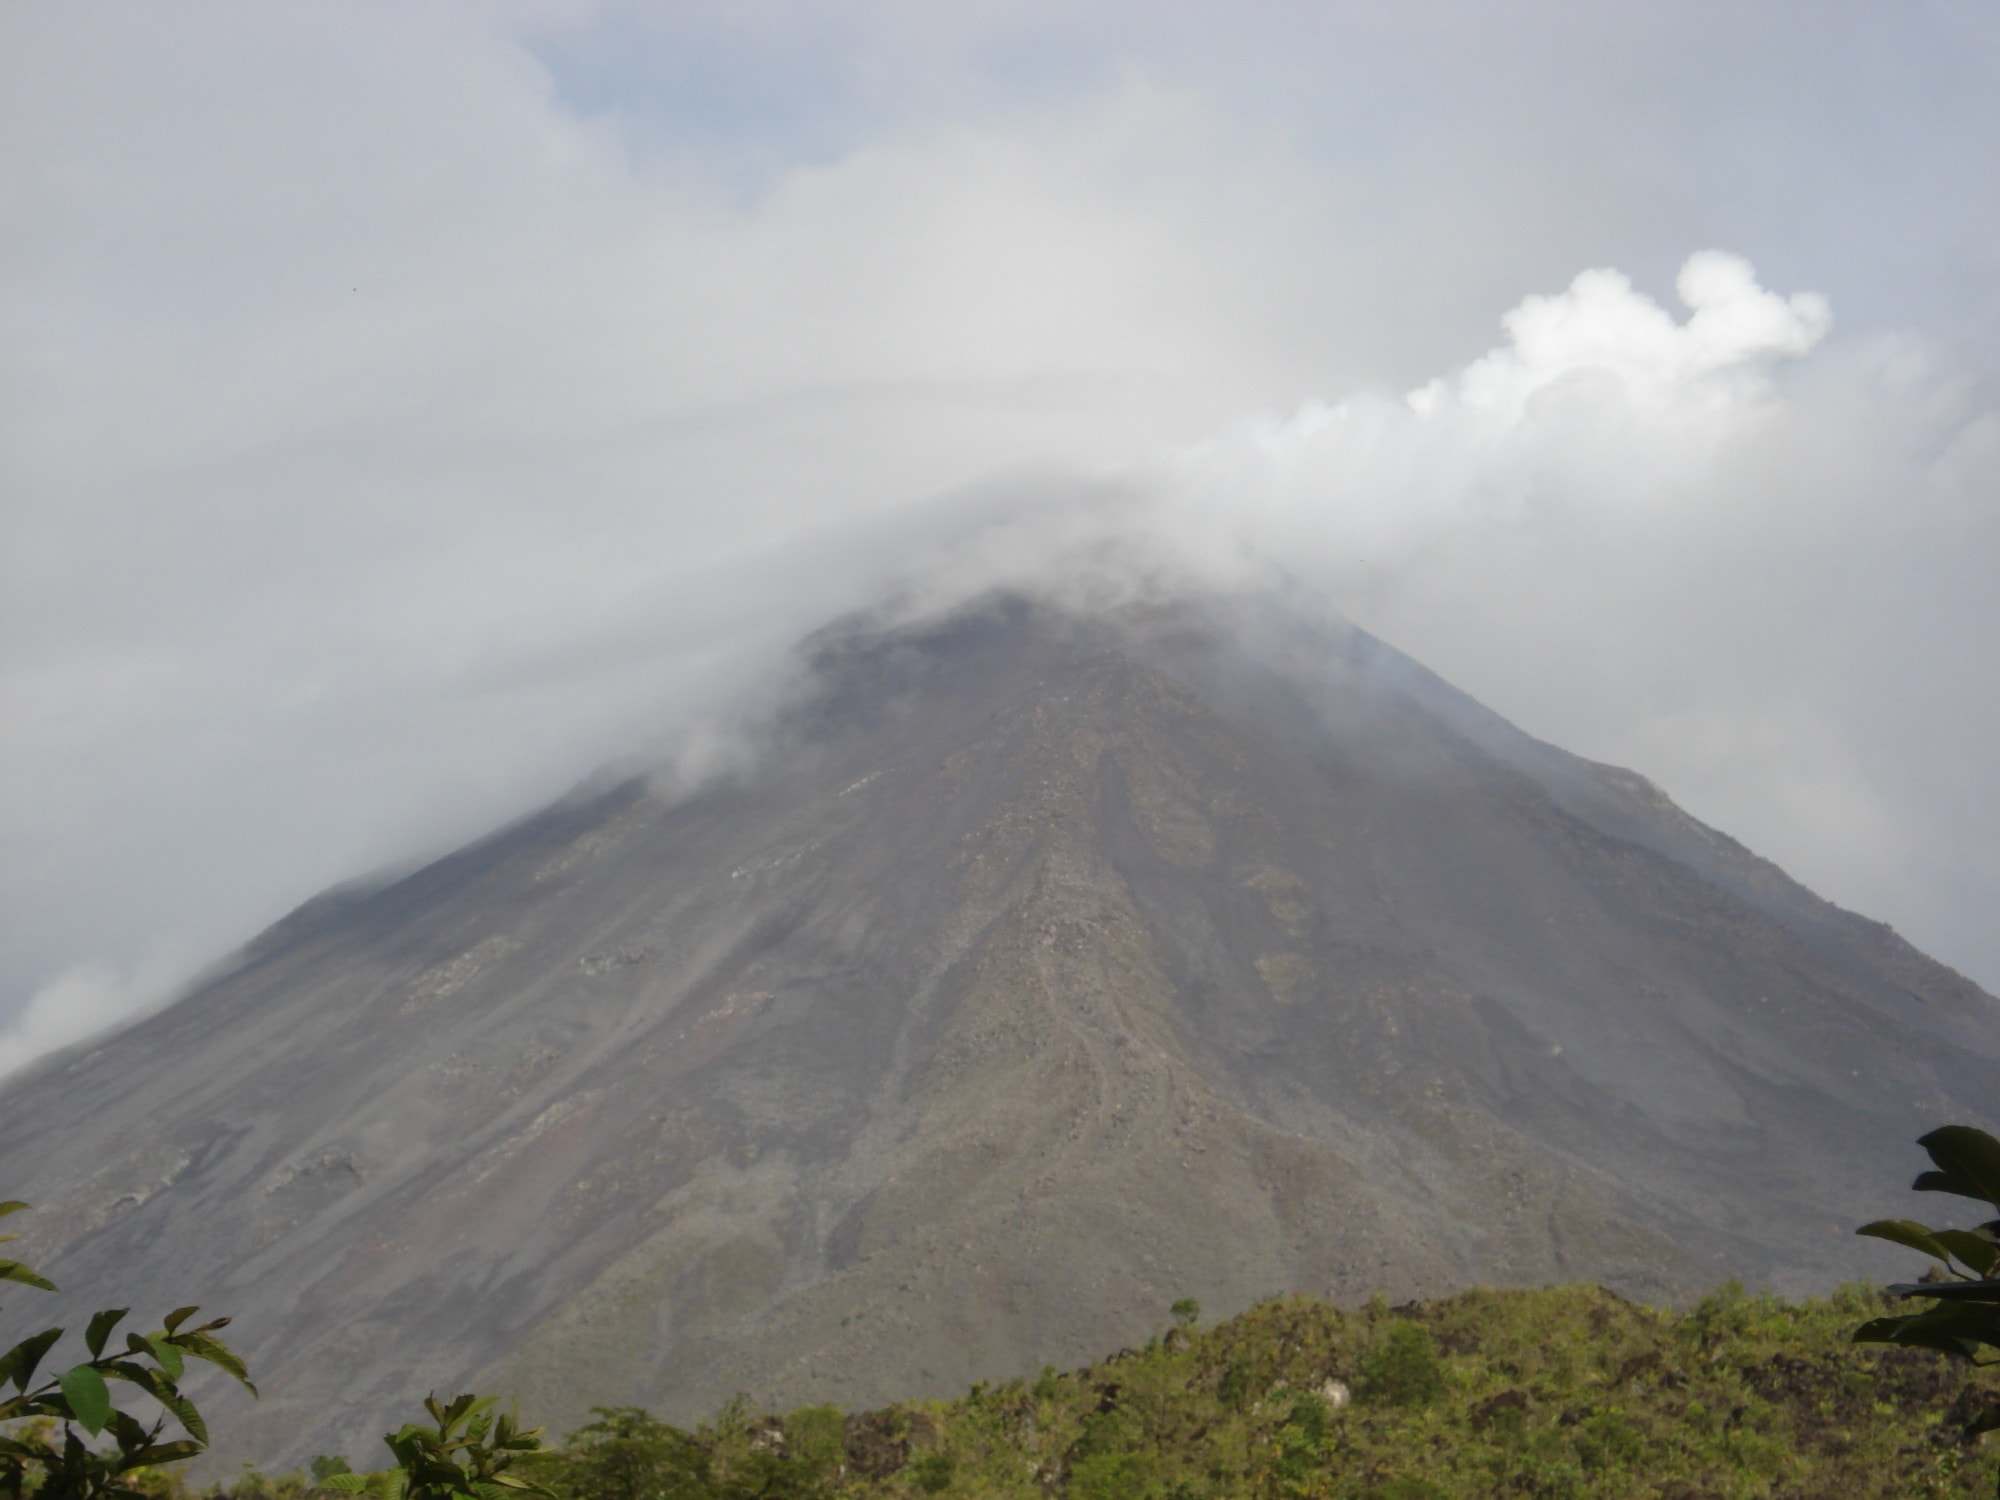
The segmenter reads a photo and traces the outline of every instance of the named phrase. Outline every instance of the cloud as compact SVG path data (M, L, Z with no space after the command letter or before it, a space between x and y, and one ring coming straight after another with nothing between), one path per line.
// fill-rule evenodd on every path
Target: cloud
M1411 396L1412 408L1429 415L1448 399L1506 421L1517 420L1527 404L1556 382L1579 376L1615 380L1624 402L1653 414L1691 403L1718 406L1759 390L1763 367L1776 358L1803 356L1822 340L1832 318L1824 297L1809 292L1783 298L1760 287L1747 260L1718 250L1691 255L1680 271L1675 286L1692 315L1680 324L1615 269L1584 271L1561 296L1530 296L1501 320L1510 342L1467 368L1451 386L1438 381Z
M1535 732L1583 753L1646 770L1688 806L1837 900L1884 918L1991 985L2000 974L2000 949L1980 913L1997 892L2000 807L1980 765L2000 731L2000 600L1971 577L2000 563L2000 473L1989 466L1996 420L1977 383L1939 367L1907 339L1873 339L1818 354L1832 321L1824 298L1767 292L1743 259L1709 250L1688 258L1676 283L1689 314L1678 321L1612 269L1585 271L1561 295L1529 297L1504 319L1504 344L1406 396L1306 403L1288 420L1255 419L1176 455L1158 476L1197 557L1229 560L1242 577L1279 567L1322 588L1358 618Z
M182 964L157 956L125 971L101 961L89 961L65 970L35 992L0 1038L0 1076L5 1076L44 1054L79 1041L100 1030L126 1020L155 1002L185 976Z
M1731 491L1720 480L1731 453L1803 407L1778 389L1777 374L1818 346L1832 323L1826 300L1808 292L1782 298L1759 285L1747 261L1715 250L1689 256L1676 283L1690 315L1679 321L1613 268L1584 270L1562 294L1529 296L1501 319L1506 341L1449 375L1435 378L1399 398L1363 393L1332 402L1309 398L1289 417L1256 416L1175 452L1144 475L1189 533L1186 552L1221 566L1284 567L1308 575L1356 608L1381 610L1389 595L1413 590L1427 569L1464 550L1606 545L1608 526L1692 525Z
M733 699L799 635L875 595L959 492L998 473L1098 465L1220 418L1256 380L1254 351L1231 345L1231 279L1175 194L1148 194L1148 166L1198 125L1180 102L1142 83L1022 128L946 126L792 166L744 198L698 161L634 159L615 130L562 109L519 38L463 9L241 8L196 29L145 10L14 15L18 55L40 57L4 94L7 134L42 144L15 161L6 282L9 506L0 667L8 733L0 795L5 988L16 1005L80 961L129 969L156 948L211 955L333 879L468 837L585 774L596 760Z
M2000 955L1982 911L2000 889L2000 803L1985 769L2000 722L2000 598L1973 580L2000 563L2000 472L1988 464L2000 428L1980 389L1904 337L1833 346L1826 298L1766 290L1744 258L1709 249L1688 257L1675 283L1686 311L1678 318L1609 267L1583 271L1561 293L1528 296L1501 320L1502 343L1406 394L1306 400L1290 416L1259 415L1070 488L1060 509L1022 504L924 564L926 608L991 586L1059 587L1075 598L1113 598L1151 588L1241 589L1303 583L1534 732L1582 753L1646 771L1689 807L1841 903L1900 924L1916 941L1992 984Z
M1995 661L1993 307L1991 37L1975 26L1919 56L1898 21L1694 22L1672 5L1523 26L1456 11L1248 9L1224 28L1202 7L759 7L451 4L134 7L20 4L0 17L0 157L0 381L7 545L0 559L0 1013L136 1003L328 883L469 838L639 744L707 731L758 694L798 634L915 581L940 599L983 578L1051 579L1115 543L1149 575L1244 581L1282 565L1535 732L1638 768L1831 895L1890 918L1993 983ZM1826 113L1857 57L1879 71L1883 104ZM1685 315L1660 305L1676 266Z

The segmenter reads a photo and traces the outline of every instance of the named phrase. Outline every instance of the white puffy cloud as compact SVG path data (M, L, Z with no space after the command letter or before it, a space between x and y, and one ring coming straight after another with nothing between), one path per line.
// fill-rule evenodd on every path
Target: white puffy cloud
M1816 348L1832 322L1825 299L1807 292L1784 298L1762 288L1746 260L1705 250L1688 258L1676 283L1690 314L1679 321L1612 268L1585 270L1561 294L1529 296L1501 319L1506 342L1454 372L1396 398L1371 394L1304 402L1291 418L1254 417L1179 453L1155 481L1180 492L1186 513L1244 531L1235 551L1312 569L1351 600L1372 576L1409 588L1408 566L1419 552L1494 545L1496 528L1554 542L1623 516L1637 526L1647 510L1678 524L1719 502L1718 462L1728 445L1744 443L1790 408L1775 387L1774 372Z
M1691 314L1683 323L1634 288L1624 274L1610 268L1585 271L1559 296L1530 296L1502 319L1509 343L1471 365L1450 386L1438 381L1411 395L1412 408L1428 415L1449 399L1467 410L1485 412L1500 422L1516 422L1528 404L1557 382L1572 378L1614 382L1624 404L1654 417L1676 408L1722 406L1756 392L1771 359L1804 355L1824 337L1832 316L1824 298L1810 292L1781 297L1758 286L1753 269L1742 257L1707 250L1689 257L1676 278L1676 288Z

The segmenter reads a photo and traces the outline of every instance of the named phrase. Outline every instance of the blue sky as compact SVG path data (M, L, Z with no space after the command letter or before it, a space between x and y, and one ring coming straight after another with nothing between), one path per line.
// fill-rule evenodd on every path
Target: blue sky
M132 1013L328 882L451 847L638 747L710 765L777 679L791 638L912 582L943 598L996 580L1051 587L1108 539L1146 576L1251 588L1281 567L1539 735L1650 774L1693 811L1982 980L2000 987L2000 589L2000 19L1988 4L817 4L19 3L0 16L0 714L0 1067Z

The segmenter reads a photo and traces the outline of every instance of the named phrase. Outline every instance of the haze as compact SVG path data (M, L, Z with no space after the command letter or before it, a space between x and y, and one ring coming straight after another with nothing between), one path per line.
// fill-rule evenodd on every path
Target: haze
M1113 5L109 4L15 3L0 16L0 525L0 1068L120 1020L326 884L440 851L548 799L611 757L660 752L698 771L777 680L796 636L899 588L938 601L985 587L1304 586L1543 738L1636 770L1830 899L1879 918L1993 990L2000 980L2000 157L2000 16L1983 4Z

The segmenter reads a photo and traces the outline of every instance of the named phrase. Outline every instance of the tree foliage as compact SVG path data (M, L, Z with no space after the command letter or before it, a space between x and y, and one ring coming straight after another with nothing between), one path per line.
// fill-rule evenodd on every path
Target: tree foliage
M1446 1389L1445 1375L1430 1332L1415 1321L1402 1320L1391 1324L1384 1340L1362 1361L1360 1391L1364 1399L1406 1406L1423 1406L1439 1398Z
M147 1334L128 1330L117 1345L112 1340L130 1308L100 1310L89 1321L84 1338L86 1357L36 1381L66 1330L55 1326L31 1335L0 1355L0 1424L17 1424L0 1436L0 1495L16 1500L32 1492L40 1500L95 1500L99 1497L142 1497L139 1478L158 1466L182 1462L206 1450L209 1432L197 1408L181 1389L189 1360L206 1362L227 1372L255 1394L243 1364L218 1336L228 1318L191 1323L199 1309L191 1305L169 1312L160 1328ZM53 1292L56 1285L22 1262L0 1259L0 1280ZM133 1387L158 1410L149 1422L120 1403ZM26 1209L24 1202L0 1201L0 1218Z
M553 1460L548 1473L569 1500L707 1500L715 1493L710 1450L692 1435L656 1419L642 1409L630 1407L593 1408L594 1421L570 1435L561 1454Z
M1893 1284L1885 1290L1892 1298L1929 1303L1920 1310L1872 1319L1854 1332L1855 1341L1932 1349L1979 1364L1982 1350L2000 1350L2000 1241L2000 1215L1969 1229L1934 1229L1914 1220L1880 1219L1863 1226L1856 1232L1916 1249L1936 1262L1932 1275L1923 1281ZM2000 1214L2000 1142L1984 1130L1949 1124L1918 1139L1935 1166L1916 1177L1912 1188L1970 1199ZM1973 1412L1963 1424L1967 1440L2000 1427L2000 1401Z
M552 1491L516 1468L541 1453L540 1429L521 1429L512 1414L492 1412L496 1398L462 1394L440 1403L434 1392L424 1400L432 1424L408 1423L383 1438L396 1462L394 1467L367 1474L331 1474L324 1479L327 1489L378 1496L385 1500L522 1500L523 1495L552 1498Z

